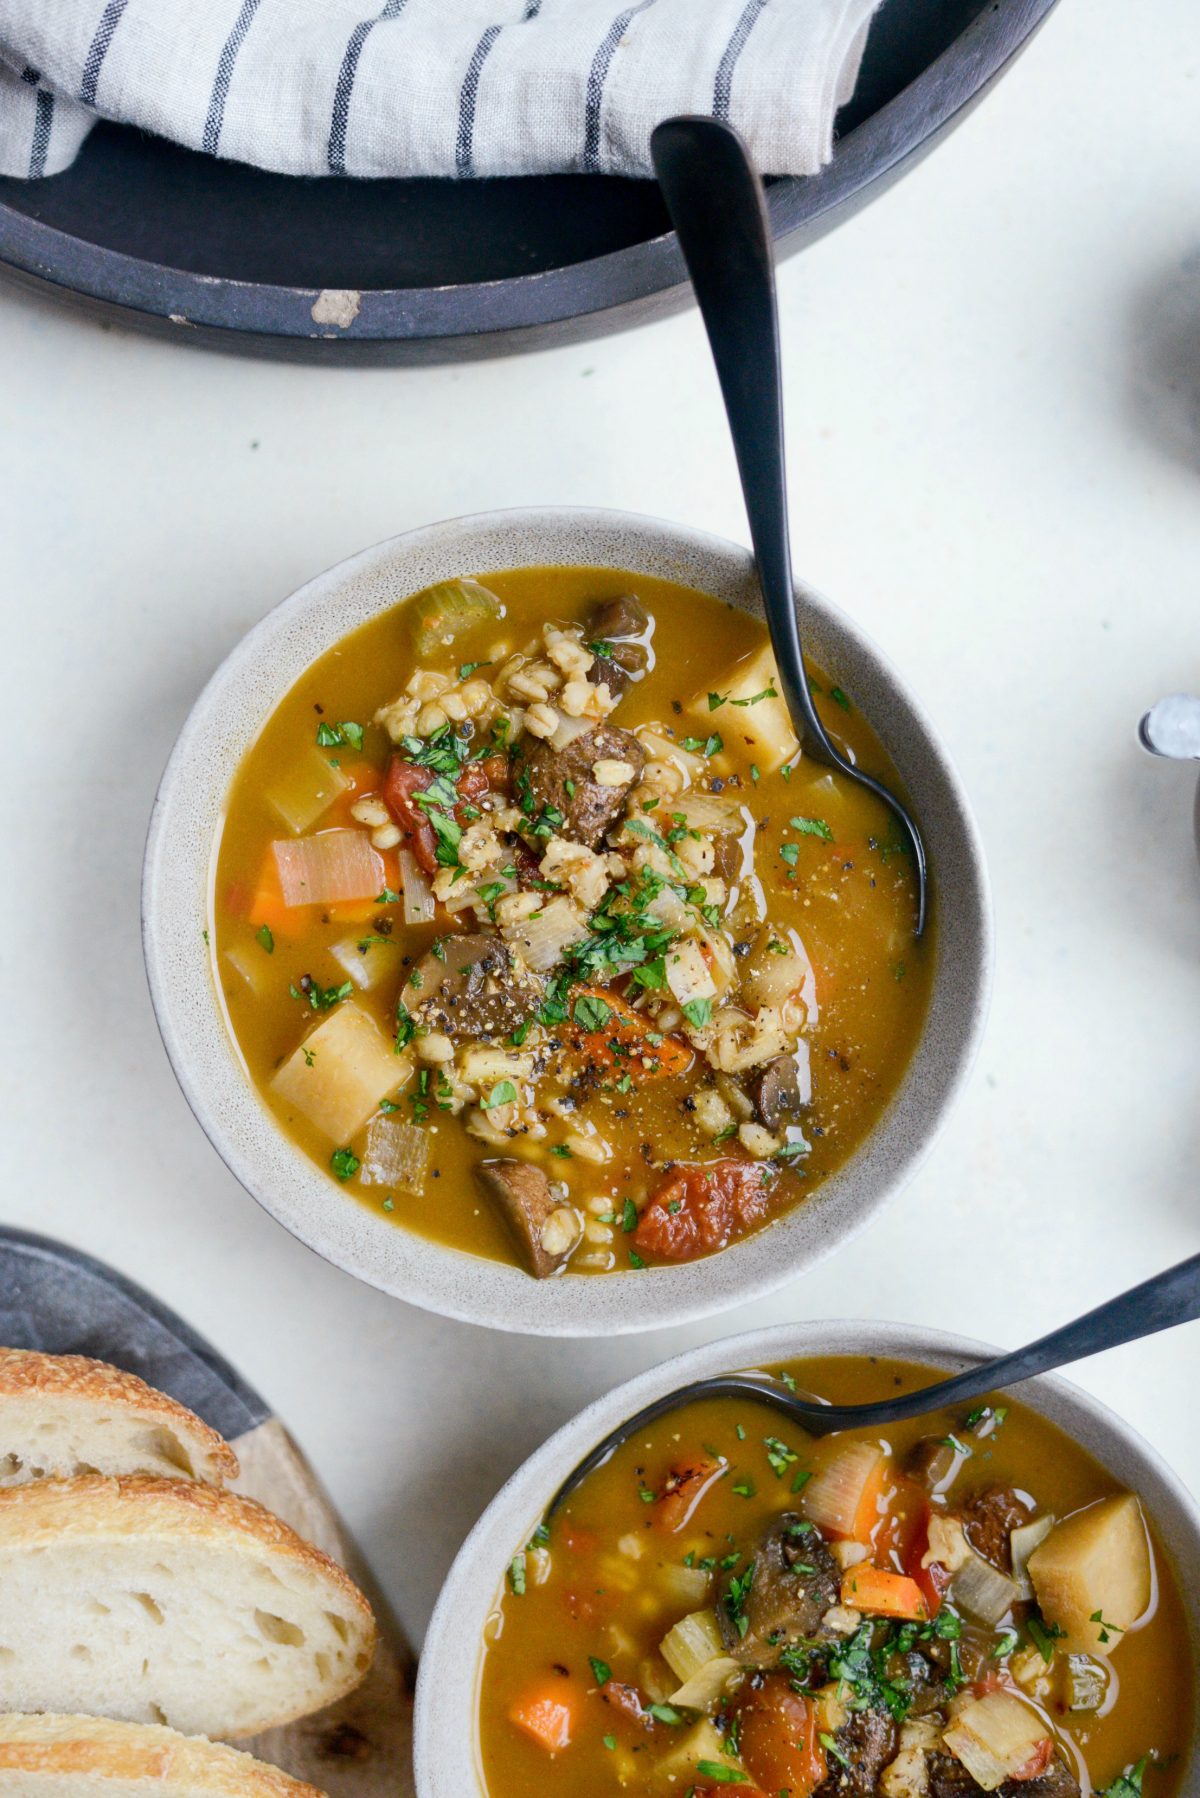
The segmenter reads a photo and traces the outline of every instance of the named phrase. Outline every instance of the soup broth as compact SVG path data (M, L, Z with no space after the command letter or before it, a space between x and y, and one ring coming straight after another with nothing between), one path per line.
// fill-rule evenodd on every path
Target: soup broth
M687 1406L639 1433L589 1476L514 1559L487 1630L479 1697L479 1746L487 1798L612 1798L622 1792L788 1798L961 1798L996 1789L1006 1798L1076 1798L1091 1791L1164 1798L1177 1791L1191 1736L1195 1681L1176 1577L1139 1506L1086 1452L1036 1413L1006 1398L965 1411L943 1411L906 1424L811 1439L753 1401L711 1400ZM865 1401L928 1382L934 1371L901 1362L831 1358L798 1362L778 1376L835 1402Z
M247 1073L278 1122L343 1193L438 1241L542 1275L636 1269L711 1253L803 1200L861 1144L896 1091L925 1019L934 949L913 939L914 885L907 846L877 800L798 754L762 622L690 588L603 568L532 568L455 582L410 598L348 636L310 667L268 719L233 783L217 851L211 938L216 978ZM886 757L854 699L814 669L822 718L848 754L886 775Z

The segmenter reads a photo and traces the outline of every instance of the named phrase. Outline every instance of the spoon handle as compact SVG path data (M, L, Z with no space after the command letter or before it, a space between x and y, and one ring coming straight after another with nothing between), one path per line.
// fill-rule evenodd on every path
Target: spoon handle
M1155 1276L1020 1350L887 1403L890 1420L920 1415L931 1408L956 1400L979 1397L1057 1368L1200 1317L1200 1253ZM843 1408L839 1414L849 1421L852 1408Z
M738 463L758 572L784 694L793 718L800 718L824 760L833 753L812 701L804 671L794 601L786 494L781 366L771 238L762 186L735 131L711 118L684 116L663 121L652 134L651 149L655 170L684 255L716 365Z

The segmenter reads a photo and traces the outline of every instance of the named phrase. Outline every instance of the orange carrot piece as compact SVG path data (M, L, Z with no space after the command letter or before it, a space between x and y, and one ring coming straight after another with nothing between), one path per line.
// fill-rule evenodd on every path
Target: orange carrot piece
M284 902L276 860L269 847L262 864L258 881L247 915L248 922L256 929L266 926L274 937L284 940L293 940L303 934L306 924L305 914L301 908L289 907Z
M577 1001L583 996L607 1007L609 1014L602 1028L587 1032L575 1024L572 1032L573 1044L587 1060L602 1068L628 1070L637 1081L671 1077L685 1072L692 1062L692 1050L681 1038L668 1035L653 1044L647 1039L655 1033L653 1023L611 989L584 985L574 989L569 1002L573 1022Z
M904 1575L863 1562L844 1572L841 1584L841 1601L843 1605L872 1615L919 1622L928 1622L929 1612L925 1597L916 1581Z
M880 1520L879 1503L888 1480L890 1465L888 1458L884 1455L864 1485L855 1518L854 1540L869 1544L873 1532Z
M569 1746L578 1714L578 1698L573 1689L560 1678L552 1682L532 1688L511 1706L508 1713L510 1721L547 1752L553 1754Z

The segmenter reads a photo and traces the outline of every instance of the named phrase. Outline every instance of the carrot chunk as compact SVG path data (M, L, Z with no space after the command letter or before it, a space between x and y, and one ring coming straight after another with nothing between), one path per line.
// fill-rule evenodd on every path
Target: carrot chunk
M547 1752L553 1754L565 1749L571 1741L579 1710L578 1697L571 1686L560 1678L530 1689L510 1707L508 1714L510 1721Z
M651 1021L610 988L582 985L573 990L570 1002L571 1027L567 1035L572 1047L586 1061L598 1067L618 1071L627 1070L637 1082L676 1076L686 1071L693 1058L691 1049L680 1037L657 1034Z
M841 1583L841 1601L843 1605L872 1615L919 1622L928 1622L929 1612L925 1597L916 1581L902 1574L864 1563L846 1570Z
M636 1248L671 1261L687 1261L725 1247L730 1241L766 1219L771 1209L771 1184L760 1163L726 1158L712 1163L680 1165L671 1173L643 1211L633 1238Z

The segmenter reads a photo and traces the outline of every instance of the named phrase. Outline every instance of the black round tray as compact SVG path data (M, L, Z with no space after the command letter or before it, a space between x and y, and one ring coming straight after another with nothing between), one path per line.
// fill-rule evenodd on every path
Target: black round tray
M654 183L590 175L478 181L304 179L274 175L184 150L129 129L100 125L71 169L41 183L0 179L0 273L106 316L187 342L297 359L379 364L478 357L597 336L681 309L689 299L681 258ZM953 126L999 77L1050 10L1055 0L887 0L874 21L856 94L841 115L833 162L818 176L772 182L768 200L780 254L792 254L867 203Z

